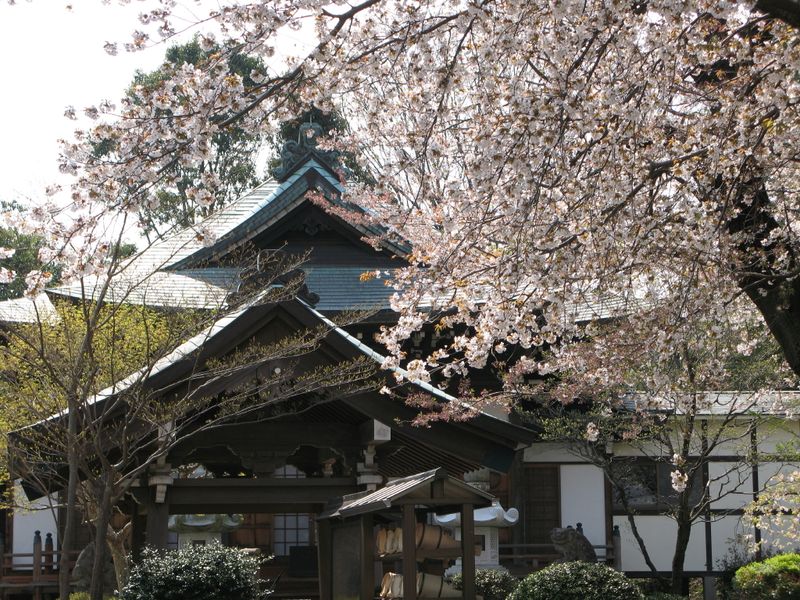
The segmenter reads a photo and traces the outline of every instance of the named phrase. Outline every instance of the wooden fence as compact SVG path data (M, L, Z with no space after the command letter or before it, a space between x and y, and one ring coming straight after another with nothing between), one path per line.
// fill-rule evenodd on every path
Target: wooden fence
M41 600L46 596L57 595L58 583L58 565L61 553L54 549L52 534L48 533L43 543L40 531L35 531L31 553L7 553L0 539L0 598L4 600L10 596L25 595L36 600ZM78 551L71 553L69 565L71 570L77 557Z

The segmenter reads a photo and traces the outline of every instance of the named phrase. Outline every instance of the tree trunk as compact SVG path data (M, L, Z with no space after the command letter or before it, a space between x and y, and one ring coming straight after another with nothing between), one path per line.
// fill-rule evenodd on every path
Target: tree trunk
M682 498L676 521L678 528L674 554L672 563L671 584L671 593L681 595L683 590L684 568L685 557L691 533L691 523L689 519L688 507L684 506L686 504L686 500ZM688 491L681 494L687 495Z
M112 491L108 473L103 478L102 490L98 497L96 516L94 524L95 534L94 544L95 550L89 592L90 600L103 600L104 585L105 581L106 551L107 545L106 540L112 511L111 500Z
M117 589L120 590L126 585L128 576L128 554L125 541L132 528L132 523L128 522L120 531L115 531L112 527L108 527L107 534L107 543L112 556L115 572L117 584Z
M796 374L800 375L800 279L793 275L800 267L800 261L795 248L787 246L787 242L774 239L771 235L780 226L771 213L772 204L763 179L757 175L739 185L733 200L734 216L727 219L726 225L730 233L742 236L738 244L738 264L733 265L739 287L743 290L761 313L767 326L779 344L789 366Z
M61 539L61 550L59 556L59 600L68 600L70 592L70 554L73 550L75 533L74 523L77 516L78 462L77 434L78 424L78 415L77 402L73 399L68 404L68 471L67 494L65 516L65 522Z

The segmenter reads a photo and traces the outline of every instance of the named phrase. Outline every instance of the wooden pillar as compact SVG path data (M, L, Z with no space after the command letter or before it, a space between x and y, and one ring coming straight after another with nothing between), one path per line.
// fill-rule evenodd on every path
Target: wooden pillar
M417 576L416 553L416 517L414 504L403 504L402 525L403 555L403 596L404 600L416 600L417 596Z
M45 551L44 556L44 562L45 572L49 574L53 573L54 553L54 545L52 535L53 534L48 532L46 536L44 548Z
M146 543L153 548L162 549L166 548L168 543L168 533L169 505L167 501L156 503L152 497L147 506Z
M361 598L371 599L375 596L375 588L374 551L375 543L373 533L373 518L372 514L363 514L360 519L362 552L361 561Z
M34 585L33 592L33 596L34 600L41 600L41 588L36 584L41 580L42 558L42 541L40 531L36 530L34 535L33 546L32 581Z
M622 571L622 546L620 530L618 525L614 525L612 534L613 556L613 567L618 571Z
M134 561L138 560L145 545L146 541L146 515L139 512L139 504L132 502L131 525L131 555Z
M461 510L462 555L463 600L475 600L476 596L475 581L475 543L474 520L474 506L470 504L463 504Z
M317 520L318 563L318 572L320 600L332 600L332 546L331 525L328 519Z

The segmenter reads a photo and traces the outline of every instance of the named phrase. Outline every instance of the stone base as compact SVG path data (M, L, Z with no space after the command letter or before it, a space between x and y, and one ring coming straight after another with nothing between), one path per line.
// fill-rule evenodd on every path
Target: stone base
M460 562L453 565L447 569L444 573L445 577L451 577L457 574L461 574L462 568ZM505 572L509 572L504 566L497 564L499 565L476 565L476 570L491 570Z

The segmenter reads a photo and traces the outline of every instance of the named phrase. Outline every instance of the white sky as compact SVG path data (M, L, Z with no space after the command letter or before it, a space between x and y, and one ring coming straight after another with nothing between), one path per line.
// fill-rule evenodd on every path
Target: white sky
M72 11L68 11L64 0L36 0L11 6L4 2L0 3L0 162L0 200L42 198L44 186L59 179L57 164L58 148L57 139L69 137L78 122L67 120L63 115L65 106L73 105L78 109L105 99L117 100L131 80L135 69L151 70L159 65L166 49L162 46L133 54L122 52L116 57L109 56L103 49L105 41L127 41L138 23L136 18L141 6L102 6L99 0L74 0Z

